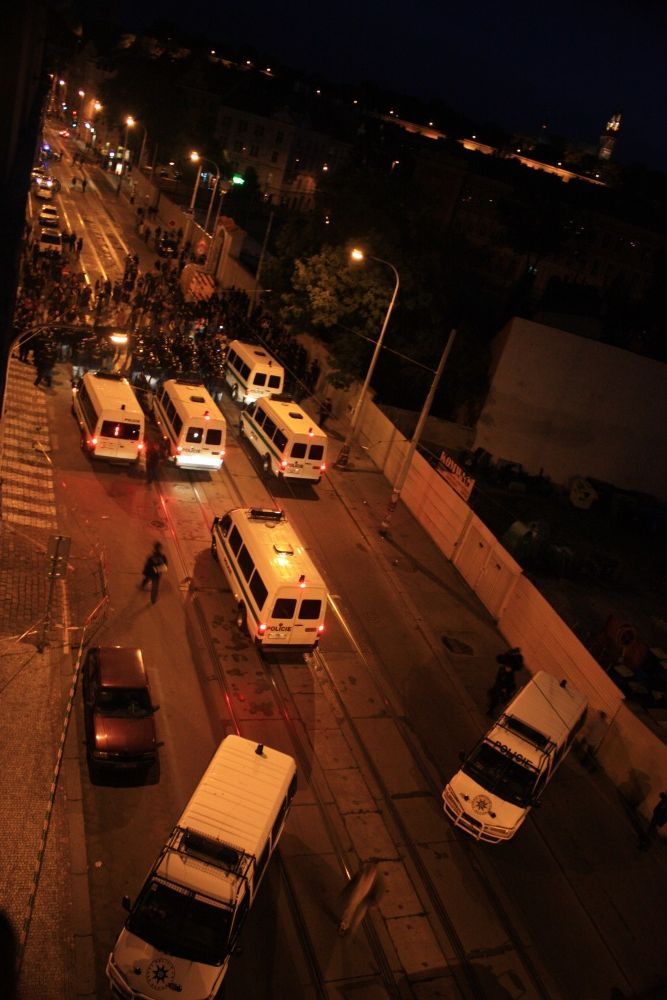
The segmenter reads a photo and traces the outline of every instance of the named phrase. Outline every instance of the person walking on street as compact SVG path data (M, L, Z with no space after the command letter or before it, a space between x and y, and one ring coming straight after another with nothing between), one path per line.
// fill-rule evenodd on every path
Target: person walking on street
M368 861L363 863L359 870L346 887L343 893L344 908L339 925L339 934L342 936L348 933L353 934L363 921L370 906L378 903L383 892L383 882L377 863Z
M87 180L84 176L81 181L82 194L83 192L85 195L87 184Z
M145 458L146 464L146 482L150 485L157 477L162 457L162 452L161 445L157 442L148 442L147 445Z
M76 256L80 256L83 244L83 237L78 237L77 241L76 242Z
M73 176L71 180L71 187L73 191L76 187L77 180L76 176Z
M168 568L168 560L162 549L161 542L155 542L153 549L145 561L142 580L139 586L140 590L145 590L148 583L151 585L151 604L155 604L158 596L161 576L167 572Z
M523 667L523 658L519 648L513 648L497 656L496 660L500 665L494 683L487 693L488 701L487 715L492 717L499 705L504 705L516 691L515 673Z
M653 810L652 816L646 831L641 834L638 843L638 848L642 850L648 850L658 830L667 824L667 791L662 791L659 796L659 800Z

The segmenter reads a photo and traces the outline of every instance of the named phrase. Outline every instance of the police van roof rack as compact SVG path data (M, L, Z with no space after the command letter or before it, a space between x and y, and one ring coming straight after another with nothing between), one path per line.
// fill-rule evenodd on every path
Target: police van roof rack
M121 381L125 380L125 376L118 372L114 372L103 370L99 370L94 373L96 377L103 379L114 381Z

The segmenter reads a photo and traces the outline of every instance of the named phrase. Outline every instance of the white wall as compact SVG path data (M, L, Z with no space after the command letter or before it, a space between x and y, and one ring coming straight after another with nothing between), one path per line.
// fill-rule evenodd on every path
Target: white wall
M495 457L520 462L529 473L537 474L541 469L557 483L566 484L573 475L591 476L625 489L636 490L667 500L667 463L662 460L667 450L667 366L632 353L517 317L496 338L497 354L488 398L477 424L475 447L483 447Z
M521 647L529 670L545 669L568 680L588 698L591 719L601 710L606 713L610 724L597 756L603 769L628 801L648 817L661 791L667 787L667 745L626 707L622 693L530 581L523 574L521 567L441 476L416 452L400 497L443 554L450 560L496 622L499 630L509 645ZM367 402L360 418L359 441L393 486L410 444L372 402Z

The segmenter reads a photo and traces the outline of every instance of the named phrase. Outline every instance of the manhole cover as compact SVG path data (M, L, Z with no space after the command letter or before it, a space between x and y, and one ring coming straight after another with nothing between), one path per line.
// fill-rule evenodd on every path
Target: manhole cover
M464 655L472 655L474 652L473 648L468 644L457 639L446 635L442 635L441 639L443 643L452 653Z

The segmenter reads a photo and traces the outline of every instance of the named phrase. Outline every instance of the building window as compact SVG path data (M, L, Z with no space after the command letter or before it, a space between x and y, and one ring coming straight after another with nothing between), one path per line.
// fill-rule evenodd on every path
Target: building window
M254 135L257 137L262 137L264 134L264 126L262 125L256 125L254 131Z
M284 138L284 134L282 131L278 131L275 136L275 145L278 146L282 143Z
M251 145L249 151L249 155L255 157L259 156L259 147L255 145Z
M248 128L248 122L245 120L239 120L237 124L237 131L240 133L245 133Z

